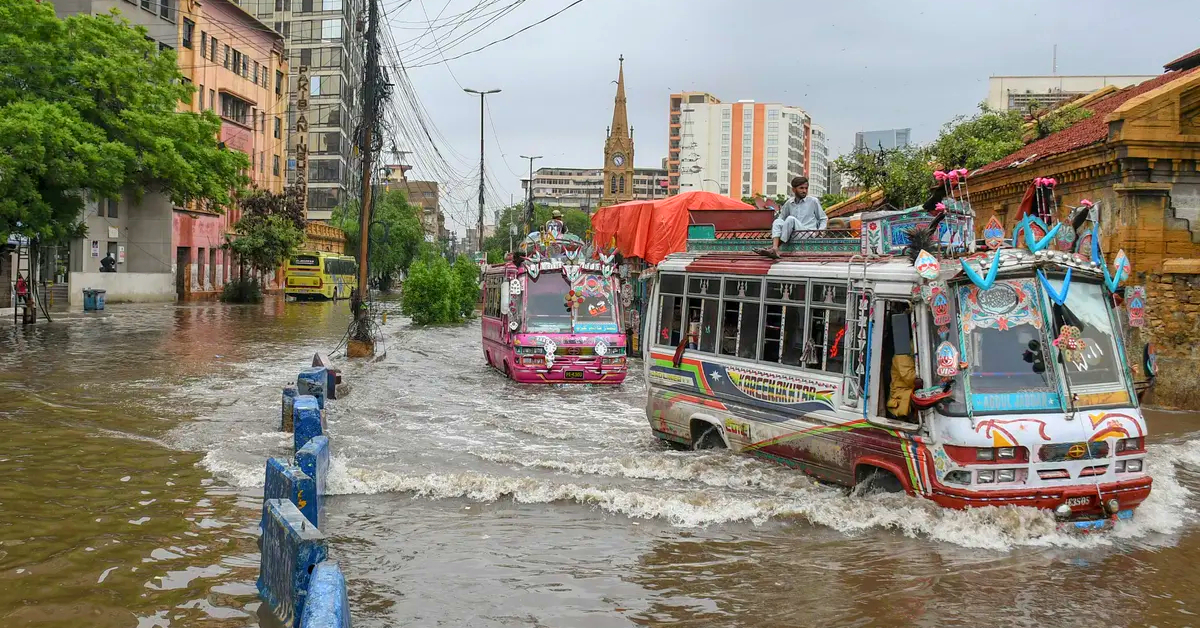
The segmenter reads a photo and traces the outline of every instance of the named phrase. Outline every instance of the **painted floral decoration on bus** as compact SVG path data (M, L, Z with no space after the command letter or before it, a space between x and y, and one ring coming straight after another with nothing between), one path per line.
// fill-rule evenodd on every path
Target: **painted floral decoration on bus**
M1015 279L997 283L985 290L973 284L959 286L959 296L963 332L967 333L976 328L994 328L1002 331L1024 324L1029 324L1038 329L1042 328L1042 321L1035 307L1035 286L1032 279Z

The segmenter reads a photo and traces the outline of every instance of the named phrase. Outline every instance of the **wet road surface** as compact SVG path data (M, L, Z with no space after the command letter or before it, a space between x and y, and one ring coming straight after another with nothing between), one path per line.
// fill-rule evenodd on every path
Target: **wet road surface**
M1190 625L1200 608L1200 547L1196 511L1200 501L1200 416L1149 412L1154 493L1131 522L1102 537L1058 534L1051 516L1025 509L942 510L923 500L893 495L854 497L779 466L722 452L673 452L654 443L643 415L644 385L639 371L619 388L516 386L484 367L477 325L417 330L397 316L385 325L387 357L345 367L353 393L329 406L334 458L325 531L349 581L356 626L605 626L1014 625ZM345 333L345 304L269 303L262 306L111 306L104 317L74 319L26 331L0 330L0 424L9 436L0 456L0 626L257 626L257 532L264 458L290 455L291 436L277 431L279 391L317 350L330 351Z

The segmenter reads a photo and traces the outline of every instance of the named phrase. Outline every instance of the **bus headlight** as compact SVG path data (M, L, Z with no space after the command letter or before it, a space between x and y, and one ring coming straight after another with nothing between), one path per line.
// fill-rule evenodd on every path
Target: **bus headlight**
M1016 469L1002 469L997 471L997 482L1014 482L1016 479Z
M1126 471L1131 472L1139 472L1143 470L1143 459L1134 459L1126 461Z
M982 484L987 483L995 483L995 470L981 470L977 472L977 479L978 483Z

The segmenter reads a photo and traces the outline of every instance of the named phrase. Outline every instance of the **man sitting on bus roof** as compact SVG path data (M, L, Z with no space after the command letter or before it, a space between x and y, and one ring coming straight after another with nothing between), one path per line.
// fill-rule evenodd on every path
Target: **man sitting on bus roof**
M772 224L773 245L768 248L757 249L756 253L775 259L779 259L779 248L783 242L791 242L794 235L799 231L824 230L827 225L827 217L817 198L808 196L809 183L807 177L797 176L791 182L794 197L789 199L781 208L777 217Z

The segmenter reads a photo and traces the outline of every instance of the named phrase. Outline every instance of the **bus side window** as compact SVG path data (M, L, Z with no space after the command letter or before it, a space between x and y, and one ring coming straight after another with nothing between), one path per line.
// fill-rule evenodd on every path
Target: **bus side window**
M498 277L500 285L500 293L499 310L497 315L502 316L508 313L510 305L510 287L508 282L503 281L503 277Z

